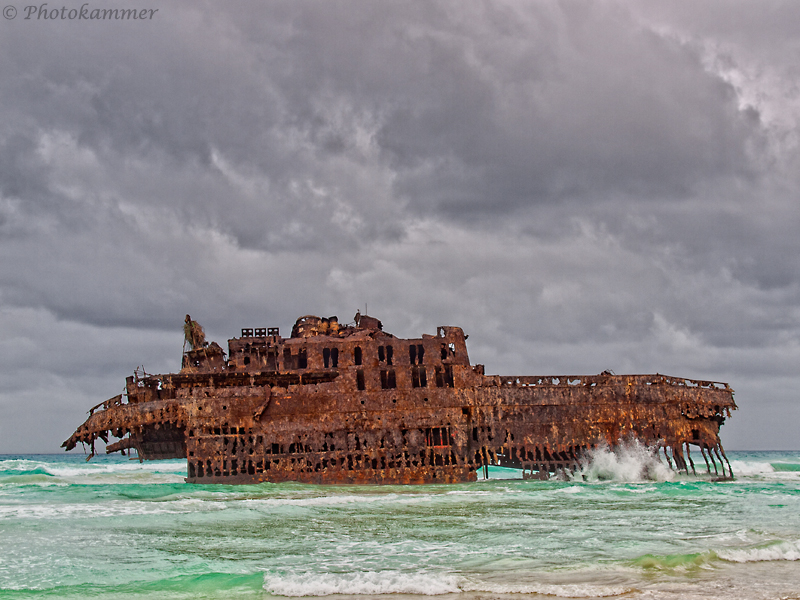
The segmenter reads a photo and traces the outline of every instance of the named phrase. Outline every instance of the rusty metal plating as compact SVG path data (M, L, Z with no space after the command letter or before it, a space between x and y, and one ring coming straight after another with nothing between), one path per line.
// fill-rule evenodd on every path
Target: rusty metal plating
M483 365L470 365L464 332L458 327L438 327L436 334L403 340L383 331L380 320L357 313L354 324L342 325L336 317L303 316L295 324L289 339L281 337L278 328L247 328L228 342L228 356L218 344L199 339L197 324L187 315L189 350L184 352L182 369L178 374L150 375L139 369L126 381L126 392L92 408L89 417L62 446L69 450L82 442L94 448L95 439L121 438L106 446L107 453L135 448L140 460L187 458L189 483L244 483L294 481L317 483L443 483L474 481L480 469L493 464L522 469L524 477L539 478L575 468L586 451L604 443L612 446L631 437L662 451L669 464L680 470L695 471L690 446L700 451L709 472L722 477L734 476L720 443L719 428L736 407L729 384L657 375L529 376L485 376Z

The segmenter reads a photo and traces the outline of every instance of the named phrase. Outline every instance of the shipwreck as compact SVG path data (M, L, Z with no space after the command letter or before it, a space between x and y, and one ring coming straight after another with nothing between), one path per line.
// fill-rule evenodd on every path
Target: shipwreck
M470 365L465 334L460 327L443 326L416 339L400 339L385 331L379 319L358 313L351 324L340 324L336 317L301 316L286 339L277 328L246 328L228 342L228 354L215 342L207 343L202 328L187 315L182 369L177 374L151 375L138 368L126 381L125 392L92 408L86 421L61 445L69 451L79 443L89 444L92 458L98 437L106 443L106 453L135 450L139 460L186 458L188 482L234 484L291 481L326 484L353 483L377 484L450 483L476 480L479 471L493 465L522 469L524 478L542 478L576 469L588 450L634 438L659 452L674 470L695 471L692 448L703 457L709 475L725 478L734 476L719 438L720 427L736 406L729 384L660 375L617 375L607 371L598 375L518 376L485 375L483 365Z

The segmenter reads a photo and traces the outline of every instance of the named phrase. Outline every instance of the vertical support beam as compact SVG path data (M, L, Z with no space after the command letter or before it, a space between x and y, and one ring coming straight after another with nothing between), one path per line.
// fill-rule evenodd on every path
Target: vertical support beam
M691 466L693 474L696 476L696 473L695 466L691 457L689 444L688 440L685 444L686 448L686 455L689 462ZM688 471L687 469L687 473L688 475Z
M707 471L710 476L710 466L707 455L706 456L705 447L701 445L701 453L704 459L707 466Z
M668 446L664 445L662 448L664 455L668 465L671 470L674 470L673 464L671 459L668 453Z
M716 454L721 466L722 470L723 477L725 477L725 466L718 449L718 446L715 446L713 450Z

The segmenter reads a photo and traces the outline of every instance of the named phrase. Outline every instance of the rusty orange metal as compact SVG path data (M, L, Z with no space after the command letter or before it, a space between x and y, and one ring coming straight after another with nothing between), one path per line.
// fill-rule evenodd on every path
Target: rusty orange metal
M336 317L303 316L295 322L290 338L282 338L278 328L247 328L228 342L228 354L216 342L206 343L202 330L187 314L182 370L176 374L150 375L138 370L126 381L126 392L92 408L89 417L62 446L69 450L81 442L94 448L96 439L121 438L106 446L107 453L135 449L140 460L186 458L190 483L245 483L292 481L315 483L450 483L476 480L478 471L490 464L522 469L525 478L541 478L575 469L584 454L599 445L614 446L626 439L637 439L662 454L678 470L695 469L690 446L701 452L709 471L726 478L734 476L719 439L720 426L736 407L729 384L658 375L600 375L518 376L485 375L483 365L470 365L465 334L460 327L439 326L434 334L402 340L384 331L380 320L358 313L353 323L341 325Z

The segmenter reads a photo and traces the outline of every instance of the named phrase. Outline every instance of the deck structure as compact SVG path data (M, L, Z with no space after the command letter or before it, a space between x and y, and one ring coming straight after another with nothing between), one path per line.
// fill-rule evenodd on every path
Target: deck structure
M228 342L227 354L216 342L206 343L202 330L187 314L182 368L179 373L152 376L139 370L126 380L126 392L93 407L88 418L62 446L71 451L79 442L93 446L98 438L105 440L107 453L135 449L140 460L187 458L188 483L244 483L295 481L314 483L417 484L475 481L480 470L491 464L522 469L526 478L545 478L560 471L574 470L586 452L604 443L612 447L631 438L660 451L677 470L695 470L692 448L703 456L708 472L724 478L734 476L718 436L721 425L736 407L729 384L658 375L583 375L511 376L485 375L483 365L470 365L465 334L460 327L439 326L434 334L402 340L385 331L378 318L357 314L354 324L342 325L336 317L301 316L286 339L277 328L246 328Z

